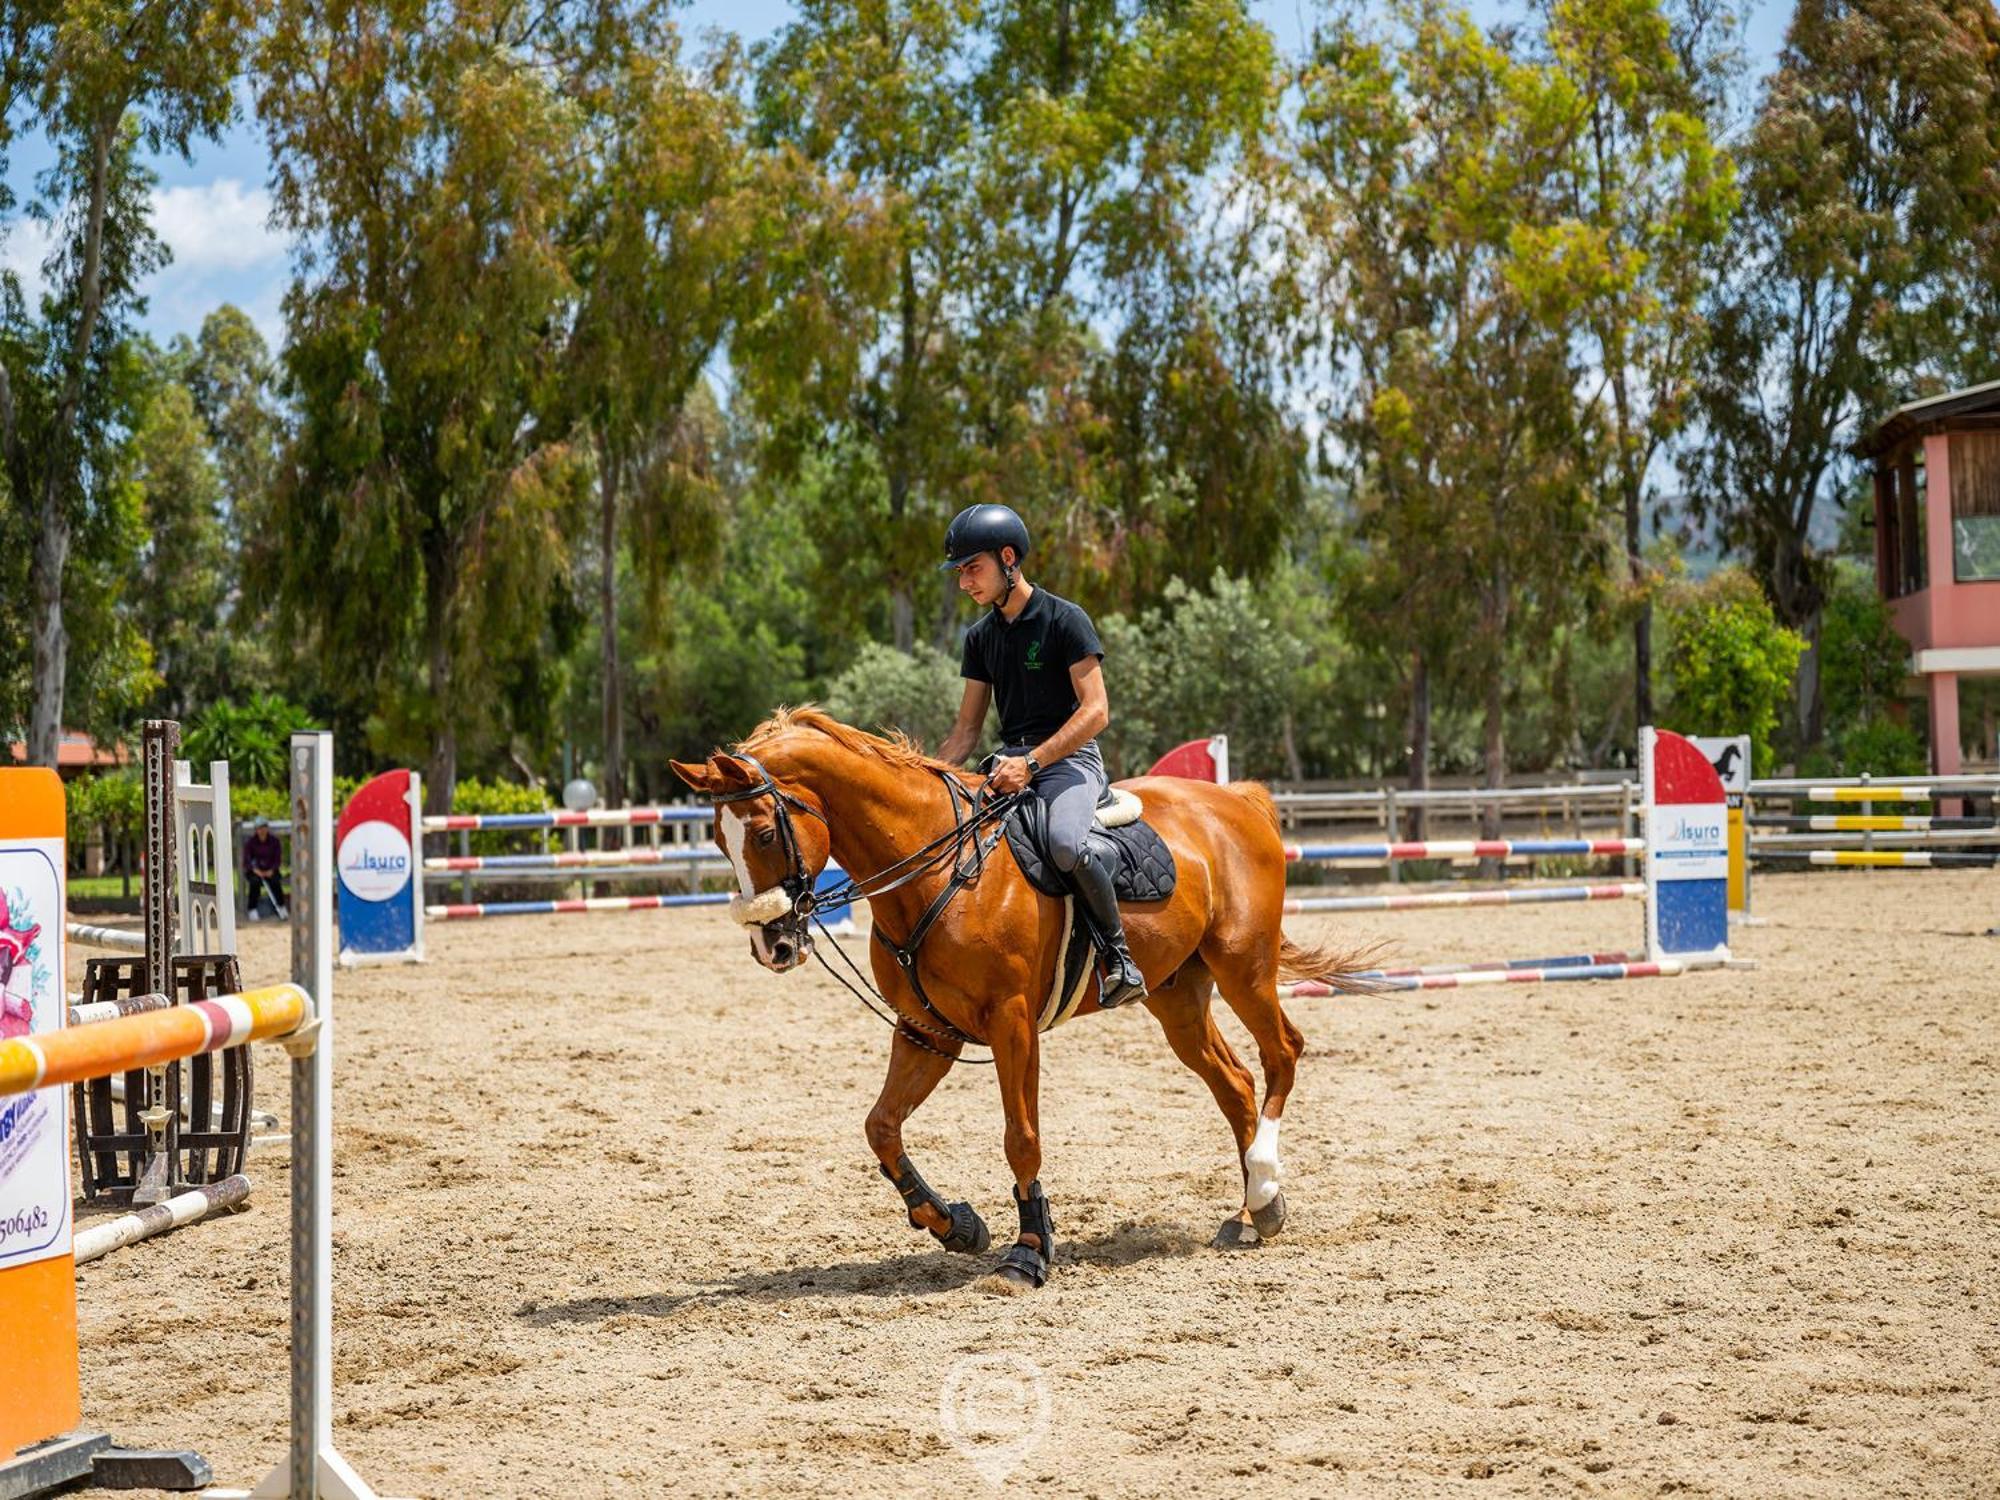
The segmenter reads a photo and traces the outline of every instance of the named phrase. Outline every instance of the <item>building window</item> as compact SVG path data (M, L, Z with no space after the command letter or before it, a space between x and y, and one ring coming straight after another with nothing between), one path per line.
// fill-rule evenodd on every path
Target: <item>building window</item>
M2000 432L1975 431L1950 435L1951 506L1954 577L1957 581L2000 581Z
M1926 475L1921 446L1913 445L1902 451L1892 472L1895 525L1894 591L1890 597L1903 597L1927 588L1927 530L1925 509Z

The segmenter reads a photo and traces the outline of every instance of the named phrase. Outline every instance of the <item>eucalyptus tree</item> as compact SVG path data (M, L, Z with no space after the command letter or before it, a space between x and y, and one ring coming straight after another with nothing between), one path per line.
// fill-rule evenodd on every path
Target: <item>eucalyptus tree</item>
M572 537L579 531L588 476L554 391L576 288L563 237L587 154L584 109L566 91L567 38L594 7L474 0L440 8L417 0L280 0L260 39L258 109L271 153L277 215L295 237L295 276L285 302L289 335L283 361L297 423L263 555L290 617L381 736L425 741L432 807L449 807L463 733L483 729L505 742L519 726L541 726L561 693L550 636L573 636L576 611L567 596Z
M915 639L914 592L932 558L958 463L951 366L970 289L978 206L970 189L974 131L965 90L978 12L975 0L803 0L796 19L759 52L755 99L759 146L791 150L819 165L842 191L802 224L801 252L774 286L780 293L769 312L737 340L743 371L771 425L770 457L784 473L796 470L808 453L824 448L867 456L825 517L828 548L872 573L891 597L893 643L907 651Z
M160 370L143 420L132 440L132 477L143 509L144 537L130 602L134 622L152 650L159 686L147 707L149 716L190 719L200 707L231 697L239 685L232 681L233 634L227 611L237 576L226 527L223 486L194 397L168 366Z
M917 604L947 515L975 499L1007 499L1036 515L1040 558L1066 582L1117 577L1154 536L1163 550L1194 540L1196 564L1238 563L1237 540L1253 549L1272 529L1231 512L1232 484L1286 496L1298 455L1231 362L1240 351L1209 297L1235 287L1209 260L1218 182L1232 158L1251 151L1276 94L1270 36L1233 0L1118 5L1105 0L813 0L759 57L758 124L763 140L794 147L849 190L814 233L847 252L806 277L738 347L787 458L812 447L847 456L845 502L825 518L826 543L890 596L893 642L907 650L917 636ZM949 635L950 597L939 591L938 632Z
M128 333L144 305L139 286L167 257L150 227L152 177L139 152L188 154L195 140L213 136L232 115L231 85L242 54L249 12L248 0L14 0L0 18L0 131L37 130L54 146L54 164L39 180L30 209L49 229L52 248L42 268L46 286L33 309L11 275L4 291L4 347L0 347L0 457L16 527L30 538L28 631L31 647L28 753L33 763L55 765L68 690L79 678L104 673L114 653L95 650L71 661L71 615L85 584L99 589L83 608L102 616L102 579L78 576L73 561L101 572L105 559L72 558L73 547L117 532L114 452L129 429L134 355Z
M977 165L981 234L975 309L960 361L977 498L1020 498L1052 521L1050 540L1073 584L1105 605L1159 601L1172 578L1203 587L1213 572L1262 573L1276 560L1284 531L1303 505L1304 444L1277 400L1279 344L1266 294L1267 201L1253 191L1281 85L1274 39L1238 0L1120 6L1112 0L997 0L982 18L988 44L970 84L984 147Z
M597 493L600 681L605 795L613 806L625 800L625 691L617 588L621 547L645 596L643 644L658 645L666 628L666 586L679 572L714 555L723 506L703 425L689 409L699 384L735 321L760 306L762 269L791 222L788 209L800 176L782 159L746 149L737 49L728 45L699 65L688 58L665 3L595 10L569 42L576 55L570 95L582 112L587 150L564 230L578 305L562 363L561 397L593 449Z
M1691 502L1726 545L1747 557L1782 623L1816 643L1829 575L1827 508L1838 505L1853 476L1850 449L1863 424L1929 386L2000 376L1993 321L2000 267L2000 17L1988 0L1805 0L1796 11L1749 137L1742 145L1743 205L1727 247L1728 274L1714 296L1699 412L1704 427L1685 457ZM1813 744L1822 732L1816 652L1808 651L1800 676L1799 734Z
M1409 664L1412 782L1426 778L1432 691L1453 681L1470 687L1480 704L1487 783L1504 781L1509 641L1541 641L1605 587L1608 540L1595 500L1578 349L1596 271L1566 255L1563 164L1577 96L1558 72L1518 56L1506 35L1484 36L1466 13L1432 0L1399 6L1392 29L1380 36L1338 19L1319 35L1302 76L1292 172L1300 282L1309 316L1303 345L1327 376L1323 406L1328 461L1350 472L1366 554L1345 603L1354 640L1388 645Z
M1543 44L1572 101L1558 192L1561 217L1535 232L1562 258L1565 276L1582 278L1589 400L1584 418L1603 434L1601 487L1622 522L1625 562L1633 598L1633 728L1652 722L1652 578L1643 553L1643 519L1657 502L1657 461L1688 421L1706 326L1703 304L1736 200L1733 165L1717 144L1720 103L1707 89L1732 41L1729 27L1697 6L1666 10L1660 0L1558 0L1548 9Z

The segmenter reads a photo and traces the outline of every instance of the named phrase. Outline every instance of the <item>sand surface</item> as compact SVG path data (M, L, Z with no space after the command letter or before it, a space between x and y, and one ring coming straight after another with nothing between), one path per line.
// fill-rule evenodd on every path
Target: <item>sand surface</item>
M433 926L427 965L339 976L336 1442L384 1496L982 1495L988 1482L943 1427L941 1394L977 1457L1003 1434L1024 1439L1009 1485L1043 1494L1993 1495L2000 1486L2000 937L2000 875L1888 871L1764 877L1738 950L1757 970L1615 984L1484 988L1290 1005L1310 1044L1282 1131L1290 1226L1261 1250L1225 1255L1206 1243L1241 1191L1222 1117L1141 1010L1087 1017L1045 1039L1041 1121L1060 1263L1039 1295L998 1299L973 1285L995 1257L949 1257L907 1227L860 1134L886 1060L888 1032L818 970L771 977L716 913L675 911ZM85 1419L130 1444L198 1447L225 1483L251 1484L281 1455L286 1417L286 1150L253 1153L254 1208L117 1254L80 1274ZM1291 919L1293 933L1385 938L1409 962L1639 947L1635 903ZM1012 1236L998 1099L989 1071L960 1066L907 1129L909 1151L933 1184ZM284 978L281 929L245 929L246 979ZM263 1052L259 1104L286 1113L282 1054Z

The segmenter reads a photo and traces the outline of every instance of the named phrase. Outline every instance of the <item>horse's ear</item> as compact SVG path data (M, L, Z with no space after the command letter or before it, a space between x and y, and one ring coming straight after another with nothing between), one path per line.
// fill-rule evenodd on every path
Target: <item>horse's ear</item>
M719 751L710 758L714 777L714 784L710 790L718 790L728 787L753 787L764 781L763 775L745 760Z
M712 791L715 779L712 763L689 763L670 760L670 769L695 791L705 793Z

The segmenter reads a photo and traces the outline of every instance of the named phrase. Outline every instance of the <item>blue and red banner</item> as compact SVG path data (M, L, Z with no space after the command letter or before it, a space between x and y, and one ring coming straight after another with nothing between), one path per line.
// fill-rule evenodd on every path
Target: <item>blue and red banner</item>
M1648 945L1652 958L1691 956L1727 957L1729 856L1727 797L1721 780L1705 753L1687 738L1666 730L1642 729L1641 752L1647 823L1648 877L1654 888L1648 907Z
M411 802L412 772L393 769L366 782L348 802L337 823L335 833L341 954L343 961L420 956L418 923L423 890L418 865L421 840Z

